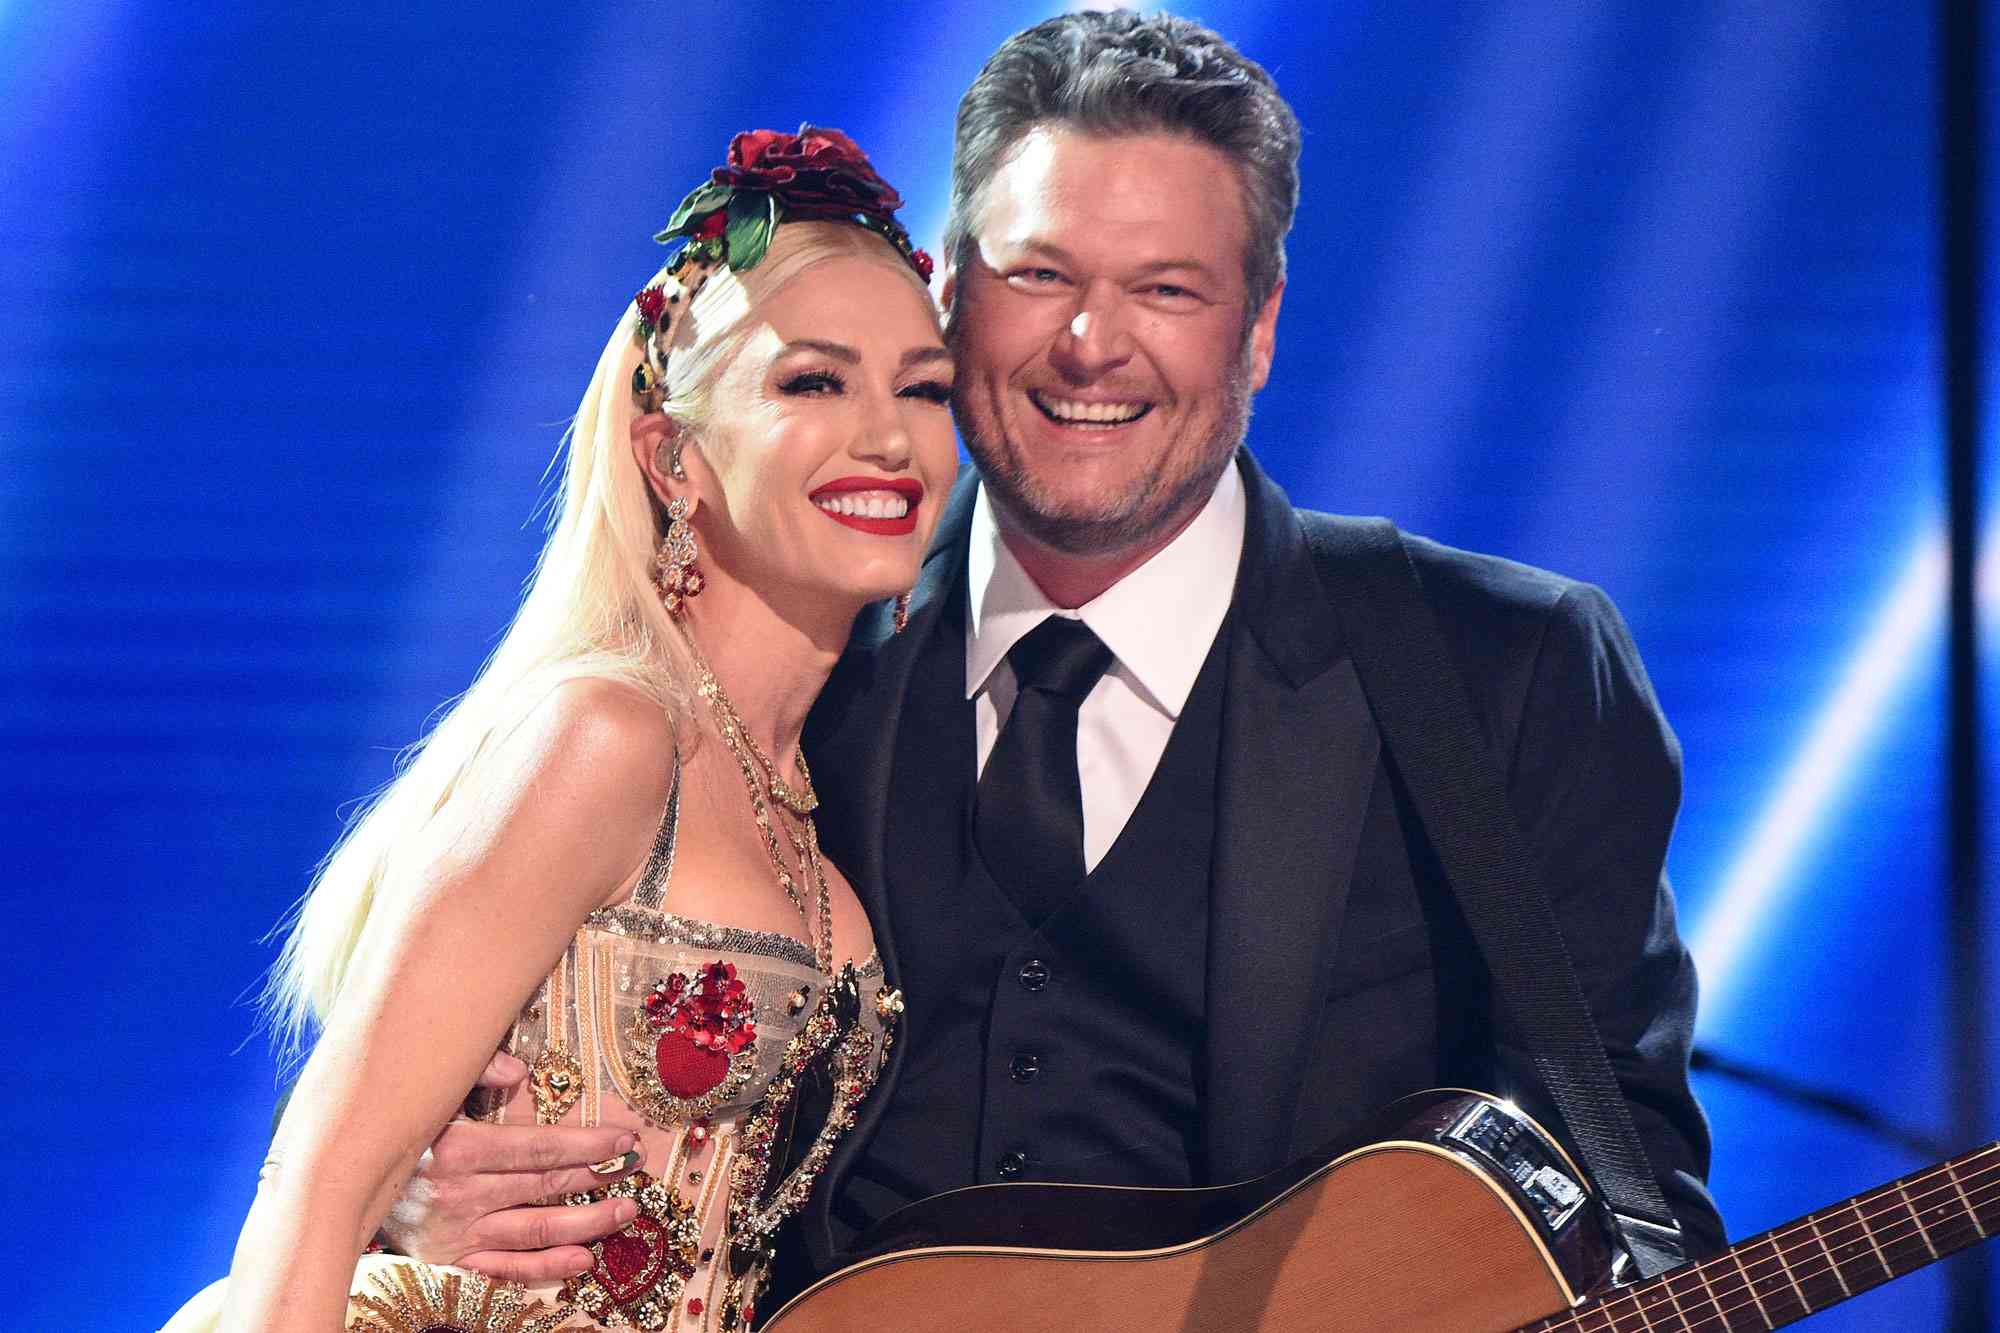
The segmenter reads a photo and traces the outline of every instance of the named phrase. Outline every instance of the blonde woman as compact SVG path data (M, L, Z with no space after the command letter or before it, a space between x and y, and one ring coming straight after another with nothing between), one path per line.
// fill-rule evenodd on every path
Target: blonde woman
M168 1327L180 1331L486 1329L530 1333L610 1327L734 1329L750 1326L779 1223L799 1209L843 1119L878 1074L901 1003L874 958L872 930L848 882L819 855L811 779L797 745L803 722L862 605L908 591L955 470L950 364L926 285L930 265L892 216L901 201L845 135L807 128L736 136L727 165L685 199L659 237L682 248L629 307L602 356L573 426L559 516L519 615L481 676L327 861L285 948L271 996L281 1033L318 1034L274 1141L227 1280L202 1293ZM531 1076L486 1116L507 1123L596 1126L615 1133L601 1183L547 1202L608 1211L623 1229L590 1247L589 1271L529 1285L364 1250L496 1049L527 1061ZM785 1151L800 1081L820 1073L832 1084L833 1112Z

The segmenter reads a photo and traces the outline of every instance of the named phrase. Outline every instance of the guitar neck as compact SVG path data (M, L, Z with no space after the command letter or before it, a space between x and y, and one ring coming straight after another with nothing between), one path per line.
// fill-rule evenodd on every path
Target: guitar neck
M1602 1297L1529 1326L1523 1333L1699 1329L1768 1330L1796 1321L1990 1237L2000 1228L2000 1142L1996 1142L1734 1245L1718 1255Z

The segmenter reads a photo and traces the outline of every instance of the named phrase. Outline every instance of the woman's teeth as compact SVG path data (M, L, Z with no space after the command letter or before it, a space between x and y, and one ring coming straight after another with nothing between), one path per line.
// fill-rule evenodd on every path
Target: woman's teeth
M879 519L894 519L906 516L909 510L909 502L906 497L890 492L847 492L818 498L815 502L822 509L834 514Z
M1062 422L1097 424L1122 424L1136 420L1150 410L1150 404L1142 401L1118 403L1088 402L1056 398L1039 393L1031 393L1030 398L1041 411L1052 419Z

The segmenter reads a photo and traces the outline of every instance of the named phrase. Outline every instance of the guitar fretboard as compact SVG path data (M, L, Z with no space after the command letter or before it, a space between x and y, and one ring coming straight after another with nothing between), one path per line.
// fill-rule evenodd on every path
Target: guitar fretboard
M2000 1232L2000 1141L1734 1245L1722 1253L1529 1326L1524 1332L1666 1333L1670 1330L1712 1333L1776 1329L1936 1261Z

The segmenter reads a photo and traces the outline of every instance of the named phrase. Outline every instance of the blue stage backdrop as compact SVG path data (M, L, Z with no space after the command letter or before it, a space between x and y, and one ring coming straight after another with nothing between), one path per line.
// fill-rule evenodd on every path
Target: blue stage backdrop
M535 553L545 469L613 320L658 259L648 237L737 129L816 120L851 130L911 199L918 237L936 247L955 99L987 51L1046 7L610 5L249 6L102 0L0 0L0 809L16 1023L0 1157L19 1214L7 1233L28 1293L15 1327L147 1329L225 1267L265 1143L275 1072L246 1002L273 953L264 941L352 808L492 648ZM1707 987L1700 1037L1719 1051L1849 1094L1922 1135L1945 1132L1943 936L1996 923L1943 920L1942 455L1935 41L1929 6L1841 0L1661 5L1214 1L1199 11L1272 69L1305 124L1304 187L1275 369L1251 429L1260 458L1302 504L1398 517L1408 528L1596 580L1622 604L1686 750L1687 801L1670 861ZM1714 1187L1737 1238L1922 1165L1911 1151L1736 1085L1702 1079L1717 1138ZM1948 1263L1827 1314L1824 1330L1938 1327Z

